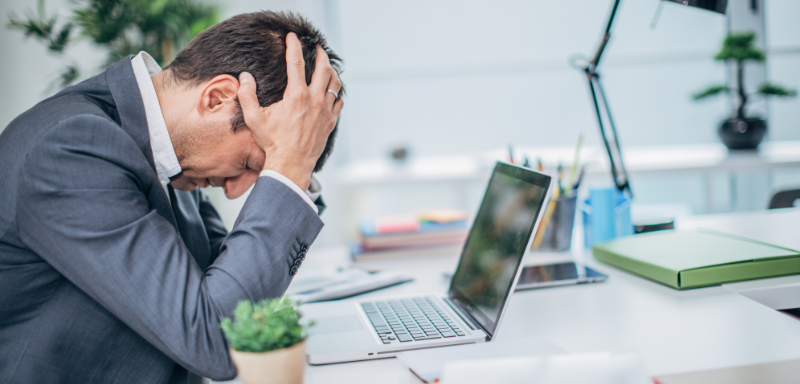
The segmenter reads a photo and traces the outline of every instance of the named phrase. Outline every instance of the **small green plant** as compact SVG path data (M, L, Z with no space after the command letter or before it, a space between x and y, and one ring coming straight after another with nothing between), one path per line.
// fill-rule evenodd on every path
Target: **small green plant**
M234 320L225 317L220 325L232 349L243 352L264 352L288 347L303 341L306 336L305 327L299 323L301 315L297 308L300 302L295 302L284 297L279 299L266 299L254 304L249 301L240 301L234 311Z
M745 107L750 97L757 95L763 96L790 97L796 96L797 92L774 84L764 83L755 93L748 93L744 87L744 66L747 61L764 62L766 58L765 53L756 47L754 43L756 36L754 32L745 32L743 33L731 33L725 38L721 51L715 56L715 60L722 61L732 60L735 64L736 78L736 87L732 88L727 85L714 85L692 95L693 100L699 100L722 93L736 92L739 97L739 104L735 111L733 119L745 120Z

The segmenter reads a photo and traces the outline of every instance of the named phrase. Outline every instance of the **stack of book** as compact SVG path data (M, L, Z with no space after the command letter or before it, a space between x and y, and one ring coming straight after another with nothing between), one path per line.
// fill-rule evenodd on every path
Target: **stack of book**
M380 217L376 219L362 221L359 227L360 241L352 246L352 255L354 260L438 254L456 254L461 250L469 229L469 215L464 212L452 210L434 210L415 215L404 215Z

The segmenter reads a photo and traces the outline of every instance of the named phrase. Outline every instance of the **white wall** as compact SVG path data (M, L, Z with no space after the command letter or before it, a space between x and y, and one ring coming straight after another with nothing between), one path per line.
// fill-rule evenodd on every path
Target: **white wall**
M345 80L350 88L336 162L383 157L390 146L407 142L417 154L466 153L509 145L571 145L580 131L590 142L598 139L584 78L566 63L571 54L591 54L598 42L611 2L594 0L550 1L448 1L290 0L222 2L225 16L262 9L286 9L304 13L330 37L332 46L346 58ZM623 0L601 70L624 145L715 142L714 126L728 112L724 100L692 104L689 94L710 83L725 81L721 65L709 59L717 51L725 30L722 16L667 3L656 30L649 27L658 0ZM61 64L44 47L7 28L0 28L0 67L0 127L44 97ZM771 80L800 89L800 23L800 2L793 0L766 0L767 37L771 55L767 66ZM771 102L770 128L772 140L800 139L800 98ZM69 55L86 69L96 70L104 55L87 42ZM19 15L35 6L36 0L0 2L4 22L11 11ZM66 0L49 0L47 7L66 15L71 3Z
M800 1L792 0L767 0L765 6L766 16L767 40L770 53L767 63L767 69L769 80L800 91L800 21ZM800 97L790 99L771 99L770 104L770 140L797 140L800 136Z
M348 160L359 160L385 156L387 149L398 143L408 143L416 154L467 153L515 144L524 146L571 145L582 131L591 144L599 139L584 77L566 63L574 53L591 54L598 42L612 1L422 1L384 2L352 0L340 2L342 41L347 64L346 79L350 88L347 108ZM689 100L690 94L710 84L726 81L724 67L710 59L718 50L725 33L724 18L717 14L666 3L656 29L649 28L658 0L623 1L601 71L624 145L641 145L716 142L715 127L729 112L724 98L695 104ZM772 0L767 2L770 45L794 49L794 54L776 53L769 62L773 80L796 86L799 76L788 68L799 59L800 35L797 31L798 3L793 0ZM800 139L800 99L775 102L772 139Z

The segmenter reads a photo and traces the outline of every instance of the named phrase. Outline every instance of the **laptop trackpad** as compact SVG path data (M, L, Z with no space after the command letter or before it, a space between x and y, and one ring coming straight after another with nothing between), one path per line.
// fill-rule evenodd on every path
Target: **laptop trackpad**
M363 329L358 317L354 315L350 315L346 316L342 316L322 318L315 319L315 325L308 329L308 335L314 335L331 334L335 333L359 331Z

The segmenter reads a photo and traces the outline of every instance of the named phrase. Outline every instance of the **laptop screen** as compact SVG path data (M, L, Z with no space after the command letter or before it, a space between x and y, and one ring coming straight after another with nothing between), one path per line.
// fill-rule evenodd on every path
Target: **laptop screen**
M492 338L502 311L509 296L523 256L543 205L550 182L550 177L528 169L497 162L463 250L459 264L454 274L448 295L473 317Z

